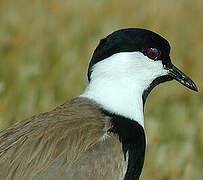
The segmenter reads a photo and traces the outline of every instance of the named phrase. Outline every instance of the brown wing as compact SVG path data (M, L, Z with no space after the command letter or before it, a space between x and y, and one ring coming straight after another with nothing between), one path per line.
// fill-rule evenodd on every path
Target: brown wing
M75 161L80 155L96 143L97 143L104 134L108 125L109 120L103 116L93 103L83 98L77 98L58 107L52 111L35 116L20 122L1 132L0 133L0 179L30 179L36 175L36 174L50 166L60 155L65 153L66 157L63 163L69 165Z

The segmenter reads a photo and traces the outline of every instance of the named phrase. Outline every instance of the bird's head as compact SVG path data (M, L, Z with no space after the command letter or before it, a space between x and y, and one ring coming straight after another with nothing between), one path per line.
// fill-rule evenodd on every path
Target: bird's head
M116 31L106 37L107 38L102 39L94 52L93 56L89 65L88 74L88 80L99 80L104 78L111 79L114 81L119 81L123 79L127 81L131 79L135 85L136 83L138 87L142 88L143 92L146 90L151 91L153 87L163 82L175 79L182 84L192 90L197 91L197 88L195 84L192 80L176 67L172 63L170 57L170 46L167 40L155 33L151 31L143 29L130 28Z
M89 65L88 73L89 89L93 89L91 96L102 103L111 104L114 100L114 105L111 105L107 108L115 106L114 111L117 109L119 113L120 104L123 103L134 105L133 103L134 97L141 97L143 103L144 103L150 91L159 84L174 79L192 90L197 91L197 88L194 82L187 76L172 64L170 57L170 46L167 40L155 33L149 30L133 28L129 28L116 31L101 40L99 44L95 50Z

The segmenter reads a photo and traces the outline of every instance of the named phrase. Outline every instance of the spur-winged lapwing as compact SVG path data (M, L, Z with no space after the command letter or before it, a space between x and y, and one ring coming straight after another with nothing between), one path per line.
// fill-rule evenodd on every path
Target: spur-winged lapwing
M52 111L40 114L16 123L7 129L0 132L0 180L39 180L43 179L50 180L119 180L123 179L128 180L138 180L141 173L144 161L146 143L144 127L144 119L143 110L146 99L151 90L159 84L174 79L192 90L197 91L197 87L193 81L171 63L170 55L170 46L167 40L155 33L144 29L129 28L116 31L101 40L94 53L90 62L88 72L88 83L84 92L78 97L57 107Z

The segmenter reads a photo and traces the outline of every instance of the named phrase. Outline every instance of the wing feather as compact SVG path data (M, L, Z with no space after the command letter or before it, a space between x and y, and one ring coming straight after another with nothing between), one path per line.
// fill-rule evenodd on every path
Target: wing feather
M105 133L108 125L109 119L102 114L101 113L95 104L84 98L76 98L69 102L64 104L49 112L35 116L20 122L1 132L0 133L0 179L29 179L33 177L38 173L49 167L54 162L63 154L65 153L65 157L61 166L65 164L69 166L80 157L82 153L86 151L91 147L98 142Z

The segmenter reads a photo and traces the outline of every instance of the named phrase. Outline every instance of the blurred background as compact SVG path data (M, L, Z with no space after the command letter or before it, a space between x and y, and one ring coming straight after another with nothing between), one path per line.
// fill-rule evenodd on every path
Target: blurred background
M172 48L171 55L172 62L195 81L199 89L198 93L192 91L174 81L163 84L155 88L148 98L145 108L145 123L148 143L145 164L141 179L146 180L199 180L203 178L203 95L202 91L203 85L203 0L197 0L152 0L148 1L118 0L87 0L83 1L79 0L70 1L60 0L38 0L32 1L20 0L16 1L8 0L0 0L0 126L1 130L18 121L41 112L48 111L81 93L85 88L87 80L86 76L88 64L92 54L100 39L117 29L131 27L146 28L156 32L169 40Z

